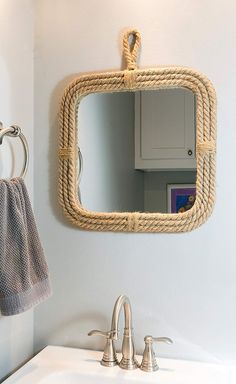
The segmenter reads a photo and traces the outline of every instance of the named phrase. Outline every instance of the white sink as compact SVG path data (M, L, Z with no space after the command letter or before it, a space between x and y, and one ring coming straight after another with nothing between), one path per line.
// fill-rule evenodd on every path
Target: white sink
M132 383L147 384L155 383L162 384L236 384L236 370L232 367L188 361L159 358L158 362L160 369L152 373L147 373L137 369L133 371L126 371L121 369L117 366L112 368L108 368L101 366L99 362L102 356L102 352L62 347L48 346L36 356L10 377L3 384L105 384L134 384Z

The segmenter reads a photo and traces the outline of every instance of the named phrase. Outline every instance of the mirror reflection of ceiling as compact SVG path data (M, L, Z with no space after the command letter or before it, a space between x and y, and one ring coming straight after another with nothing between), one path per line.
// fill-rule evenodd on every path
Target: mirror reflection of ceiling
M79 187L82 206L90 211L107 212L168 212L172 213L184 211L191 208L195 199L196 168L195 149L195 100L192 92L182 88L175 89L163 89L152 91L106 93L91 94L82 99L79 107L78 122L78 143L83 159L83 168Z

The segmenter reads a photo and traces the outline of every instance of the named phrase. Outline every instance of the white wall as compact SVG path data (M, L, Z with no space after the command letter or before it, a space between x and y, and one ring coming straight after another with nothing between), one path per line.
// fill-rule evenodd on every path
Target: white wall
M6 126L16 123L21 126L29 144L31 158L29 170L26 179L27 185L32 198L33 188L33 150L32 146L33 136L33 15L32 2L28 0L17 1L13 0L0 0L0 22L1 28L0 43L0 120ZM0 317L0 379L21 364L32 354L33 344L33 313L30 311L21 315L10 317ZM17 139L9 139L5 138L1 147L0 145L0 177L8 177L19 174L19 169L23 166L21 155L22 149L20 144ZM11 145L15 146L12 153L11 150Z
M143 336L148 333L158 336L171 336L176 343L172 346L159 345L159 353L163 355L213 361L236 362L236 308L235 303L236 281L235 273L236 263L235 223L234 216L236 212L235 197L236 179L234 175L236 131L235 124L236 55L234 51L236 8L234 0L203 0L197 1L181 0L139 0L101 1L89 0L39 0L37 4L37 22L35 76L36 81L35 178L35 202L36 214L49 262L54 288L54 296L36 309L35 326L35 350L49 343L101 349L105 340L87 337L87 331L93 328L109 329L113 302L121 292L129 295L133 306L135 335L139 352L143 347ZM57 116L60 98L67 83L78 73L120 68L121 59L121 36L123 29L133 25L140 30L142 37L141 67L175 64L193 67L206 74L215 85L218 98L218 153L217 176L217 203L213 214L206 224L191 233L181 234L130 234L85 232L73 227L65 220L57 203L57 145L58 129Z

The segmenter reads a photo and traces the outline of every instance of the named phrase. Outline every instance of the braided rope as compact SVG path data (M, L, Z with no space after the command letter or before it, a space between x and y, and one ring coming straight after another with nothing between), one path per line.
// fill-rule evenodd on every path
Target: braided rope
M125 56L127 63L127 69L123 71L85 75L74 80L65 90L61 105L60 117L59 160L59 200L66 216L72 223L84 229L106 231L149 232L178 232L189 231L204 223L211 213L213 208L215 197L215 157L216 135L216 96L213 86L205 76L191 69L180 67L167 67L155 69L141 70L137 69L137 57L140 44L140 34L134 29L125 34L123 42ZM192 208L184 213L172 214L133 212L115 212L109 213L88 211L81 206L77 196L76 179L77 171L76 166L77 144L77 113L80 101L84 97L90 93L127 91L132 90L152 90L164 88L177 88L181 86L192 91L196 97L196 157L197 163L196 200ZM136 39L131 49L129 43L129 37L131 33Z

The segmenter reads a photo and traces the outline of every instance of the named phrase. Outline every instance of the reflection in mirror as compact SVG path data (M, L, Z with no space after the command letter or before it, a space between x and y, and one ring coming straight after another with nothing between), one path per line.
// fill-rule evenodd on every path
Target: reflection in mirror
M195 131L195 102L193 92L183 88L163 89L152 91L124 92L90 94L80 101L78 120L78 143L83 159L83 168L79 186L82 207L91 211L106 212L172 212L183 212L193 205L195 197L196 170L195 147L196 136Z

